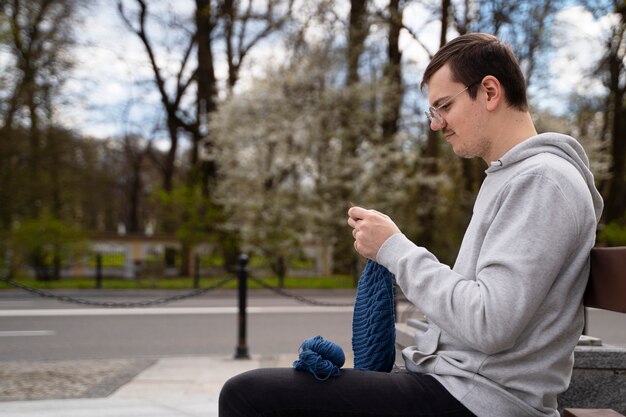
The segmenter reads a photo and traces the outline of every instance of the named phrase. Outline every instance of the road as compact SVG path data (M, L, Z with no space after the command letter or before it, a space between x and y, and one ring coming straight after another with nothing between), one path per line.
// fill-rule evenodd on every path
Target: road
M144 308L118 309L77 306L13 291L0 291L0 361L13 360L47 360L178 356L191 355L234 354L237 343L237 293L230 290L217 290L203 296L158 307ZM318 334L341 345L348 352L351 348L352 307L312 306L262 290L250 291L247 320L247 347L251 355L266 355L293 353L295 359L300 342ZM602 338L605 343L626 346L626 315L588 309L588 334ZM136 293L83 291L73 295L94 300L137 301L158 298L172 293L162 292L144 292L138 297ZM349 290L333 291L300 291L296 293L315 300L335 303L352 303L355 291ZM406 317L407 308L401 305L400 312Z
M0 360L49 360L103 358L156 357L189 355L234 354L238 339L237 293L233 291L221 290L219 292L161 307L118 309L76 306L51 300L13 293L13 297L0 293ZM299 344L305 339L318 334L343 346L345 350L350 348L352 307L315 307L260 290L252 292L248 301L247 330L247 345L249 353L267 355L292 352L296 358ZM354 291L321 292L309 291L303 295L316 300L344 304L353 302ZM150 295L139 297L109 292L106 296L90 292L78 296L94 300L139 301L147 299ZM164 296L163 292L151 292L152 299Z

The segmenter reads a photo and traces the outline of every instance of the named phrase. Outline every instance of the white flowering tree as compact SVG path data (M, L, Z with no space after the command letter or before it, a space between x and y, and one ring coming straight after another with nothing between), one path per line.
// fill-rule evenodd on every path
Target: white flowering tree
M219 199L230 215L230 227L240 230L244 246L277 258L291 255L305 240L337 246L351 239L350 231L346 224L346 211L351 202L343 199L345 189L352 190L352 203L385 211L394 217L408 233L416 235L420 229L415 223L416 213L440 200L439 195L419 196L418 191L424 183L434 184L435 189L444 190L453 186L447 174L430 177L424 174L420 157L421 141L405 132L396 133L388 142L382 141L382 130L377 124L381 110L375 106L365 107L346 124L339 107L344 103L345 91L332 77L339 72L334 68L332 53L318 51L316 55L258 81L246 92L233 97L221 106L213 119L212 128L216 138L215 158L219 161ZM360 102L371 103L381 94L376 82L361 82L350 91ZM349 158L342 150L345 128L358 132L359 143L355 157Z

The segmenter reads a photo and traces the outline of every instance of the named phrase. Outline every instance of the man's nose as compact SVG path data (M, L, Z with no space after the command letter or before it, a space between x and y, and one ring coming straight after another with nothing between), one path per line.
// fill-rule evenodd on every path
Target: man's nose
M436 118L433 118L430 123L430 126L431 130L436 131L443 129L446 125L447 124L444 118L443 120L442 118L443 122L439 122Z

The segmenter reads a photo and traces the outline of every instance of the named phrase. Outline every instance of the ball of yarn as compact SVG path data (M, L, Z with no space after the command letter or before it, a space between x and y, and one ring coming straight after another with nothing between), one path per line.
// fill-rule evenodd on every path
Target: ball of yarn
M296 370L309 371L319 380L325 380L331 377L337 377L340 373L340 368L345 364L345 355L341 346L333 342L325 340L320 336L315 336L302 342L299 351L299 358L292 364Z

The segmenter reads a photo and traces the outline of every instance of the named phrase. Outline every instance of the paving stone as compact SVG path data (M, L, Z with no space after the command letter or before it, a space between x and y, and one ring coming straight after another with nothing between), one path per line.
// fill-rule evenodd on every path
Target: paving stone
M103 359L99 360L49 361L20 361L0 362L0 401L33 400L106 397L151 365L155 363L155 359Z

